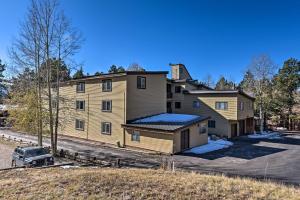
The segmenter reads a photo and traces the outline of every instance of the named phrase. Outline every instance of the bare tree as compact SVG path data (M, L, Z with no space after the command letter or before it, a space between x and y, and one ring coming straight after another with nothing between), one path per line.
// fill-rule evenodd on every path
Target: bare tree
M270 58L269 56L265 55L259 55L261 56L254 57L249 67L250 72L253 74L254 78L254 84L256 100L258 101L258 105L260 121L260 131L263 132L263 128L264 126L266 101L268 100L268 93L270 86L270 81L275 72L276 68L276 66Z
M145 69L137 63L132 63L127 69L127 71L145 71Z
M202 79L204 84L209 87L213 88L215 85L213 78L210 74L208 74Z

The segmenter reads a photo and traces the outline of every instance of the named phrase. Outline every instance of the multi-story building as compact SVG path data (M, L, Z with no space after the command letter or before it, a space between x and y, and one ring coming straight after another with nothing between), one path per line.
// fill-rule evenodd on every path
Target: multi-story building
M167 112L172 113L181 113L199 115L209 116L210 118L208 122L208 130L209 134L214 134L230 138L248 133L252 133L254 129L253 116L254 118L254 111L253 104L255 99L243 92L238 90L230 90L222 91L214 90L199 83L195 80L193 80L186 68L183 64L175 64L171 65L172 79L167 80Z
M170 115L166 114L166 109L167 95L166 88L167 80L166 76L168 72L161 71L151 72L144 71L140 72L127 72L107 74L96 76L92 76L68 81L63 83L60 90L61 96L61 102L60 122L61 124L60 133L65 135L123 146L127 146L146 149L168 153L174 153L192 147L207 143L207 117L196 116L192 115Z

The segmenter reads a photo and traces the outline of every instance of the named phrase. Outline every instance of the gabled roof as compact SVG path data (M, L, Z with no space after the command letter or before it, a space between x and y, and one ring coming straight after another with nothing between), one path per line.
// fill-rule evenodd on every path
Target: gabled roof
M240 90L184 90L184 94L199 94L197 95L206 94L239 94L244 96L252 100L255 100L255 98L244 92Z
M173 132L191 125L205 120L209 118L210 117L205 117L197 115L180 114L162 113L164 114L160 114L137 119L122 125L122 127L129 128L131 127L136 128L146 129L157 130L167 132Z

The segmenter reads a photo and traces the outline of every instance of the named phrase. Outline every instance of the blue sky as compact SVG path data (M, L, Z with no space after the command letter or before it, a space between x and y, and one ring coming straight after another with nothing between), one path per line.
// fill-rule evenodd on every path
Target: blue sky
M74 25L83 33L85 41L80 52L75 58L78 63L83 63L85 71L92 74L96 71L106 71L113 64L127 66L135 61L149 70L169 70L168 63L184 63L193 77L200 80L209 73L217 80L221 74L235 81L240 81L243 73L253 57L262 54L268 54L280 67L284 60L290 57L300 58L300 0L273 1L267 0L146 0L61 0L61 6ZM0 0L1 9L0 16L0 58L8 64L7 48L18 33L19 22L24 17L29 0Z

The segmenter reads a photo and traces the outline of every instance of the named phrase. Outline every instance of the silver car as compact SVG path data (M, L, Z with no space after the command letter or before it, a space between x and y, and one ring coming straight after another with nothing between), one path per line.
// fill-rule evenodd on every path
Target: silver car
M12 155L12 167L20 166L31 167L37 167L42 166L53 165L54 163L54 158L50 153L49 155L49 150L46 149L42 147L17 147L14 151Z

